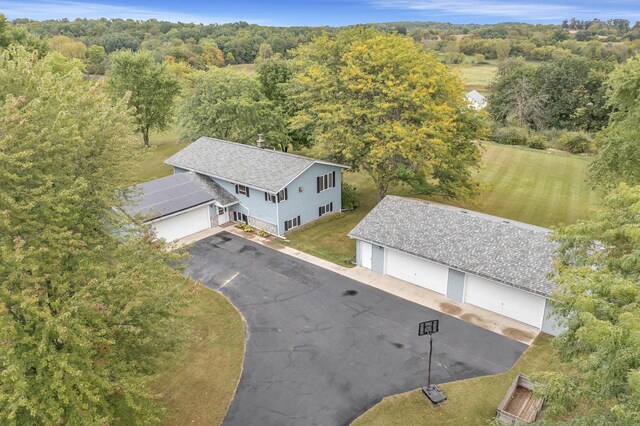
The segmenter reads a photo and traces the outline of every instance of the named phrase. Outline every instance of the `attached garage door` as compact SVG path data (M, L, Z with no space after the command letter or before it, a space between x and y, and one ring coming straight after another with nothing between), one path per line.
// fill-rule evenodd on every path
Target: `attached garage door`
M466 302L517 320L539 328L541 326L545 307L545 298L485 279L471 274L467 274L465 300Z
M173 241L206 229L210 228L208 211L209 207L206 205L153 223L158 238L163 238L168 241Z
M445 295L447 290L448 268L447 267L394 250L386 249L386 274L432 290Z

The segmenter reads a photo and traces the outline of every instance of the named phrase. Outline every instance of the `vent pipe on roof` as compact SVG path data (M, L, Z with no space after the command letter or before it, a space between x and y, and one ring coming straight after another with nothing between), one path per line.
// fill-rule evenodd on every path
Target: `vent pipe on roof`
M266 148L265 142L262 134L258 134L258 138L256 146L259 148L264 149Z

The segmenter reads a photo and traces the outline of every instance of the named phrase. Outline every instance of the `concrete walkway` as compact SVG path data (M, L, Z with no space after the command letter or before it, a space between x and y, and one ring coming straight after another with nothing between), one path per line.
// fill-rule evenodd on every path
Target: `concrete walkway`
M221 227L212 228L179 240L180 245L190 244L222 231L231 233L326 269L412 302L457 318L529 345L535 340L540 330L534 327L484 309L465 303L460 303L449 299L444 295L387 275L382 275L361 267L348 268L283 245L276 241L260 237L253 233L244 232L231 224Z

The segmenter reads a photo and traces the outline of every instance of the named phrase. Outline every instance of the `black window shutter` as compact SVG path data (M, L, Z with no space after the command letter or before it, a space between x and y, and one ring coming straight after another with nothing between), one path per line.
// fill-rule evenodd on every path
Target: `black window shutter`
M265 201L269 201L268 198L268 193L265 192Z
M284 200L287 200L288 198L288 190L289 189L285 188L284 193Z
M297 226L300 226L301 224L300 216L297 216Z
M322 207L319 207L319 216L322 216Z
M238 194L239 192L239 187L237 183L235 186L235 193Z
M321 186L322 176L318 176L317 179L317 192L318 194L321 190Z
M251 196L249 194L249 187L245 187L246 189L246 195L247 197Z
M332 173L333 180L332 181L332 187L335 187L336 183L336 182L335 178L336 174L334 170Z
M332 212L333 210L333 204L331 201L330 206L330 210L328 211Z

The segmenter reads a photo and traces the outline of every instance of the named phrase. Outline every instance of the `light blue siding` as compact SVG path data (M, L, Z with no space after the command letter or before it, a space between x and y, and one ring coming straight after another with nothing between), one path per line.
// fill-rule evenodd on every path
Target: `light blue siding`
M265 200L265 192L253 188L249 188L249 197L241 194L236 194L235 189L235 183L216 178L211 178L217 183L239 200L239 204L228 207L230 212L236 211L241 212L247 215L272 224L276 224L276 204ZM233 220L232 212L229 219Z
M558 321L553 312L553 306L551 301L547 298L545 305L544 315L541 330L546 333L556 336L563 332L565 328L558 323Z
M272 225L275 232L275 225L280 236L284 235L284 222L300 215L300 226L319 218L319 208L333 202L333 213L341 211L341 185L342 179L340 167L322 164L314 164L299 176L287 186L288 199L276 204L265 200L265 192L254 188L249 189L249 197L235 193L235 183L217 178L210 178L239 199L239 203L229 207L230 220L233 220L233 211L237 211ZM317 191L317 177L335 171L335 186L319 193ZM188 170L174 166L174 173L188 172Z
M280 235L284 235L284 222L298 216L301 218L301 226L319 218L319 207L333 202L333 212L339 212L341 209L341 168L334 166L315 163L295 179L287 186L288 194L288 199L279 203L279 231ZM319 193L317 191L317 177L335 171L335 186Z

